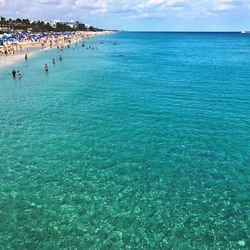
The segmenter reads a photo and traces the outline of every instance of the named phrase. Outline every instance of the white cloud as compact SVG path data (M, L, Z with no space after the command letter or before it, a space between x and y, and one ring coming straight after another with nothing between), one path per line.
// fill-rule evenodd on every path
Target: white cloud
M60 2L60 0L38 0L38 3L45 4L59 4Z
M230 0L216 0L215 2L214 0L214 5L212 9L212 10L216 12L220 12L229 11L240 5L241 3L240 1Z
M189 14L193 14L200 13L202 16L204 13L213 12L223 12L232 10L241 5L243 5L244 1L245 0L148 0L144 1L141 1L136 7L137 9L141 11L151 9L152 11L156 11L163 10L168 11L183 10L184 13L188 10Z
M83 8L96 9L104 9L108 8L108 1L104 0L76 0L75 5L77 7Z
M148 0L143 2L137 6L140 9L153 8L157 7L162 8L171 7L175 8L176 7L182 7L187 6L189 1L173 0Z

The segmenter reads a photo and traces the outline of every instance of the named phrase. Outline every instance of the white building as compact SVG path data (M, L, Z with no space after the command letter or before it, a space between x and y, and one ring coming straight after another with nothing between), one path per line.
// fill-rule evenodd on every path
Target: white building
M67 25L73 29L74 29L78 28L79 24L78 22L72 20L68 22L62 22Z
M72 20L70 21L51 20L47 20L45 21L44 22L44 23L48 23L51 27L56 28L57 23L65 24L73 29L74 29L78 28L79 24L78 22Z
M56 24L62 22L59 20L51 20L49 21L45 21L45 23L48 23L51 27L56 28Z

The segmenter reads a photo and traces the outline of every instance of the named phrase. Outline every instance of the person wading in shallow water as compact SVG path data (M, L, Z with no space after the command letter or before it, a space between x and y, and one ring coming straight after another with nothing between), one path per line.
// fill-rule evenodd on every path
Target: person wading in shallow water
M22 74L19 70L16 72L19 79L22 77Z
M14 79L16 76L16 72L14 68L12 71L12 75Z
M48 72L48 64L46 63L44 67L45 71Z
M62 61L62 56L60 54L59 61Z
M28 58L27 53L26 52L25 57L26 62Z
M55 63L55 59L53 57L52 62L54 65Z

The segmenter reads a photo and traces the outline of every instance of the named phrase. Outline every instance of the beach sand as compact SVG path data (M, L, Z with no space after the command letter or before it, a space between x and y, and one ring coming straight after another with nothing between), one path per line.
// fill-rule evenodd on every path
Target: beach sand
M41 50L41 47L36 44L34 46L26 45L23 46L23 50L22 51L18 50L14 55L0 55L0 69L5 68L3 67L9 66L19 61L24 60L25 60L25 55L27 52L28 58L33 52Z

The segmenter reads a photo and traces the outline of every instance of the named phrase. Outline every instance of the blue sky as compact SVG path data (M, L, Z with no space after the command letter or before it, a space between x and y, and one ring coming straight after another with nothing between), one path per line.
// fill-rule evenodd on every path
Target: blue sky
M250 0L0 0L0 15L9 18L14 18L19 17L34 20L40 19L45 20L57 19L64 20L77 20L100 27L113 29L132 30L144 30L185 31L223 31L250 30Z

